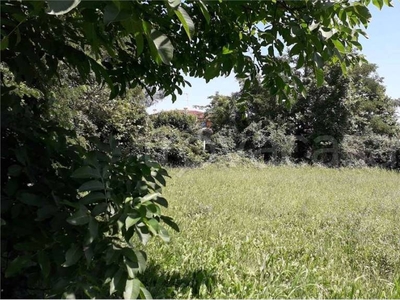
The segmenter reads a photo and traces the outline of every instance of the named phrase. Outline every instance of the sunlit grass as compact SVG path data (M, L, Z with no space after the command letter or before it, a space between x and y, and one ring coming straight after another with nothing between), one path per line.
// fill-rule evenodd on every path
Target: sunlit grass
M171 205L166 214L175 218L181 229L181 233L171 233L171 242L166 244L158 240L153 240L147 248L151 267L144 276L144 281L156 298L165 298L400 298L400 174L376 169L352 170L303 167L231 168L209 166L201 169L177 169L169 171L173 178L169 181L164 193Z

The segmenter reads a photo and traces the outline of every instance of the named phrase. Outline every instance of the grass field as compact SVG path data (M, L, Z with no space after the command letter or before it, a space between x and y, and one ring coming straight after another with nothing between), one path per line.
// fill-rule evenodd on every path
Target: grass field
M171 178L164 193L171 205L164 213L175 218L181 229L181 233L171 233L171 242L167 244L155 239L146 247L149 257L150 265L144 276L145 283L156 298L400 298L400 174L376 169L353 170L300 167L233 168L210 166L205 168L186 170L170 170Z

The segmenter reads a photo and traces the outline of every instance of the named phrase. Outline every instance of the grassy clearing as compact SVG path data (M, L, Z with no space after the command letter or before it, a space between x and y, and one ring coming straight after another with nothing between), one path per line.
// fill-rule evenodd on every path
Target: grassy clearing
M150 266L143 279L155 298L163 298L400 298L400 177L398 173L371 169L357 170L302 167L232 168L209 166L203 169L181 170L171 170L172 179L168 181L165 195L171 203L167 214L175 218L181 229L181 233L172 234L171 242L152 241L147 248L150 260Z

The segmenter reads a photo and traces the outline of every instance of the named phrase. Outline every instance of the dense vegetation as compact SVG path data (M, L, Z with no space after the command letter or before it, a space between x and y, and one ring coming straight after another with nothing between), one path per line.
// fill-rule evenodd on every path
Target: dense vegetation
M2 297L9 298L87 297L92 298L149 298L150 294L140 279L146 267L147 257L143 247L153 235L169 242L165 224L178 231L177 225L160 210L169 204L160 192L168 173L162 166L142 154L150 154L160 161L176 164L197 163L203 155L190 120L180 120L190 126L179 127L173 118L151 120L145 113L145 108L157 92L175 97L186 83L183 74L210 79L233 72L243 80L243 93L259 82L278 103L290 104L307 91L303 79L305 70L312 72L318 87L324 83L324 65L338 64L342 72L363 59L354 51L362 48L358 41L370 19L367 0L329 3L316 1L209 1L138 1L24 0L20 1L1 1L1 188L1 265ZM296 65L282 57L285 48L290 50L290 56L296 60ZM391 5L389 0L373 0L375 6ZM160 154L166 146L168 150L167 160Z
M207 115L211 120L214 133L211 150L223 154L240 151L247 155L269 161L280 162L289 160L297 162L324 163L331 166L378 166L391 169L400 167L400 123L396 115L396 108L400 108L400 100L392 99L386 95L383 80L377 73L377 66L368 62L351 69L347 77L343 76L339 66L325 67L326 83L318 88L314 75L306 73L302 78L308 95L299 97L296 103L290 107L277 103L276 99L260 84L256 83L248 90L243 90L230 96L218 95L211 96L211 103L208 108ZM245 99L245 106L238 99Z

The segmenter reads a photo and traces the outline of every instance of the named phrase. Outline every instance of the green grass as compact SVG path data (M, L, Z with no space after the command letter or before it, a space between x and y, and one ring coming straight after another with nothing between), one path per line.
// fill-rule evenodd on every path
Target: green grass
M181 233L171 233L171 242L167 244L155 239L146 247L150 266L142 278L155 298L400 298L400 174L376 169L351 170L304 167L229 168L217 166L209 166L201 169L177 169L169 171L174 178L169 180L164 192L171 206L164 213L175 218L181 229Z

